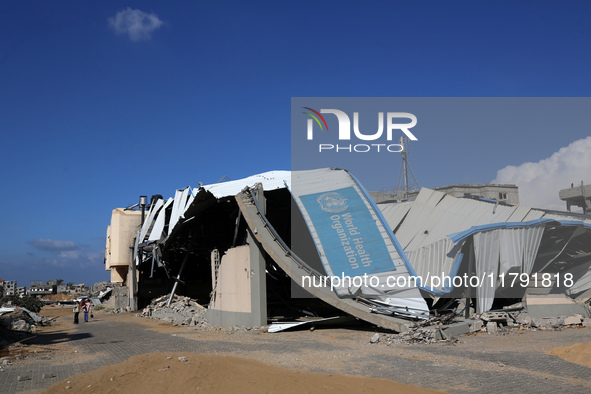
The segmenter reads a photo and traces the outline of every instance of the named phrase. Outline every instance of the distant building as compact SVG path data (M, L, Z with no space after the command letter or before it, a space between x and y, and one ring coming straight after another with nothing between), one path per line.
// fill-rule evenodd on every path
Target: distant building
M584 213L591 212L591 185L583 185L583 181L579 186L575 186L572 183L570 188L559 190L559 198L567 203L567 211L571 211L571 206L577 206L582 208Z
M507 184L480 184L474 185L462 184L453 185L433 188L433 189L455 197L476 197L493 200L502 201L512 205L519 205L519 199L518 186Z
M27 291L26 286L17 286L15 290L16 295L17 295L20 297L25 297L27 293Z
M82 283L73 286L73 290L75 294L81 294L87 292L88 289L86 288L84 283Z
M478 184L474 185L464 184L452 185L432 188L433 189L455 197L479 198L499 201L514 205L519 205L519 199L518 186L507 184ZM403 193L381 192L369 192L376 203L388 203L395 202L414 201L420 190L409 191L406 199Z
M4 281L4 296L7 296L16 295L16 291L17 283L16 281Z
M49 285L35 284L29 288L28 294L31 296L36 297L40 297L52 294L56 294L57 292L57 285Z

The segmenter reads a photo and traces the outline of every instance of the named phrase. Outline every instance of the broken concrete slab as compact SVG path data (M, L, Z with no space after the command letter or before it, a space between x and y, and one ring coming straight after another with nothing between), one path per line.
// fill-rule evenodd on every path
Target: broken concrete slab
M468 320L465 322L468 322L470 329L470 333L473 333L481 331L483 328L483 324L482 320Z
M496 322L488 322L486 326L486 331L490 334L498 335L498 326Z
M525 302L527 306L525 315L530 316L535 319L563 316L569 316L579 314L584 317L591 317L588 307L584 303L577 302L563 294L551 294L544 296L526 295Z
M443 339L449 340L453 338L456 338L460 336L465 335L471 332L471 324L467 320L463 322L451 323L451 324L443 326L439 329L442 335Z
M564 325L577 325L581 324L583 320L583 316L579 314L576 315L568 316L564 318Z
M505 322L509 320L509 315L507 312L495 311L490 311L481 314L480 317L483 321L488 322L492 321L497 322Z

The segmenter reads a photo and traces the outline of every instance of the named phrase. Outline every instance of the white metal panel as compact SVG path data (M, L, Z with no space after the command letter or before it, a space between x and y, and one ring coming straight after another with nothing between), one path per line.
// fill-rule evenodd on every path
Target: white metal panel
M148 216L145 220L140 232L139 243L144 242L146 236L151 227L153 226L156 215L165 202L161 199L158 199L156 203L151 205Z
M541 225L532 227L524 228L500 229L500 272L506 274L509 269L513 267L519 267L521 272L529 275L531 273L545 227L545 225Z
M161 239L163 235L164 225L165 227L166 210L170 204L174 201L173 198L169 198L164 205L160 210L154 224L154 226L150 234L148 241L157 241Z
M446 195L431 211L422 224L424 226L408 245L408 250L414 250L418 248L432 243L443 238L449 234L478 225L507 221L515 207L499 206L490 203L467 199L456 198L452 196Z
M537 210L535 210L529 207L523 206L517 206L512 215L509 217L508 222L524 222L532 220L540 219L544 216L544 212Z
M176 190L171 215L169 221L168 234L169 236L176 225L180 217L185 211L186 203L190 188L188 187L182 189Z
M450 280L454 279L450 276L457 253L453 254L449 253L456 245L447 237L432 244L428 245L407 253L411 265L414 269L417 276L421 277L423 286L437 290L441 290L451 284L445 277L449 276ZM437 281L433 280L434 275L441 279ZM459 252L461 246L455 249Z
M413 204L412 200L411 202L394 203L384 204L376 204L381 211L386 221L392 230L396 229L411 208Z
M478 300L477 309L477 313L482 313L487 311L491 308L494 298L496 286L496 282L499 266L499 235L501 230L495 230L486 232L477 233L473 236L474 242L475 263L476 273L480 282L478 287L476 287L476 292Z
M542 225L529 228L522 228L524 236L523 263L522 268L522 272L529 274L531 274L536 257L538 252L542 237L544 232L545 226Z
M536 211L541 214L537 215L530 207L520 205L513 210L513 212L507 221L510 222L527 222L531 220L538 219L542 219L541 211ZM529 215L530 219L526 219Z
M396 232L396 237L404 250L413 250L408 248L408 246L414 237L420 232L424 232L426 224L429 220L430 215L437 204L444 196L444 193L423 188L418 195L401 226Z

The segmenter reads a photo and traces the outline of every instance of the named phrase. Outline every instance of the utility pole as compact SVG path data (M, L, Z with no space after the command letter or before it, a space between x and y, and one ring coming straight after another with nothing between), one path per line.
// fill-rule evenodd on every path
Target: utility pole
M402 161L400 170L398 183L395 190L397 195L401 192L405 198L403 199L408 199L410 191L419 190L420 187L408 160L407 153L408 155L407 144L409 139L405 137L400 137L399 143L402 149L400 152L402 157Z

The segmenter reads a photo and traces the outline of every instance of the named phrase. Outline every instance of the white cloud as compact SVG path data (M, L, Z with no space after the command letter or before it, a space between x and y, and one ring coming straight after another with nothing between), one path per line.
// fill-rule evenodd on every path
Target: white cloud
M70 241L57 240L49 239L35 239L29 242L33 247L39 250L46 251L70 251L77 250L78 246L74 242Z
M113 17L108 18L109 26L118 34L128 34L131 41L149 40L151 37L151 33L159 28L163 25L163 21L160 20L156 14L149 14L137 9L133 10L128 7L127 9L119 12Z
M560 149L549 157L541 160L537 163L527 162L517 166L508 166L498 171L496 177L491 183L512 184L518 185L520 204L533 207L566 211L566 203L560 200L558 196L559 190L567 188L573 184L577 187L582 180L588 185L591 165L591 136L574 142L569 145Z

